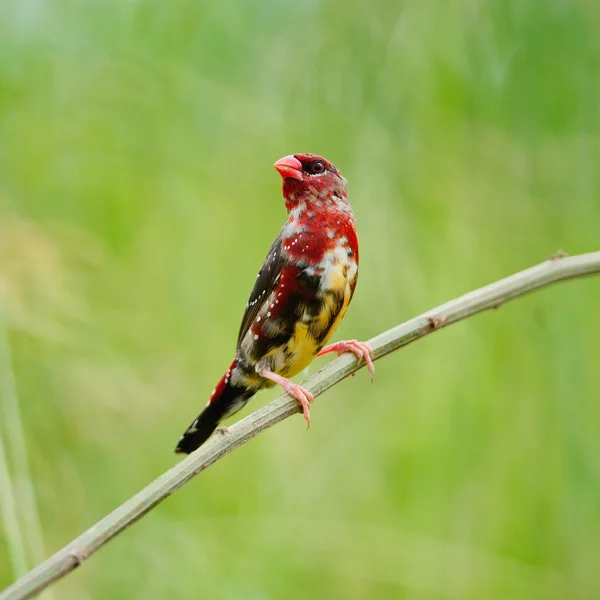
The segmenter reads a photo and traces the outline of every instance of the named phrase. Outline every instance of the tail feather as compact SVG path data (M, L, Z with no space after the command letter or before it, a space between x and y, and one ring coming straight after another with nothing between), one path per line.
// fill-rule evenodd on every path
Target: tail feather
M241 409L255 393L243 387L233 386L229 381L230 371L222 378L205 408L182 435L174 452L189 454L202 445L211 435L221 421Z

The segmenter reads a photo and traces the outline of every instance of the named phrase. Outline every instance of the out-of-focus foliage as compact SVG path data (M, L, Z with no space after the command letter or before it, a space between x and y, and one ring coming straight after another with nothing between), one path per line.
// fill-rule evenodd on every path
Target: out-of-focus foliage
M0 587L99 519L176 461L171 449L231 360L240 317L258 267L286 215L273 162L284 154L310 150L330 158L348 178L361 241L361 274L356 297L338 336L366 339L449 298L541 261L561 248L573 254L600 247L600 7L590 0L323 1L197 2L186 0L23 0L0 3L0 334L2 521L0 532ZM202 475L53 588L51 599L184 598L249 599L359 598L528 600L599 597L600 529L600 280L564 283L443 331L378 363L374 386L364 371L317 401L308 434L299 415L268 432ZM254 398L250 410L274 397L275 391Z

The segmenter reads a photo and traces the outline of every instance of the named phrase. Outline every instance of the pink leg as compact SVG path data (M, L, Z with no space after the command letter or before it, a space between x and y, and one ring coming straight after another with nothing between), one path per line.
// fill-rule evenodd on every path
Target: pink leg
M262 370L258 371L260 375L275 382L283 388L285 392L297 400L302 405L304 418L307 423L307 429L310 425L310 415L309 408L310 404L314 399L313 395L300 385L294 383L290 380L269 370Z
M355 354L359 361L364 358L371 376L372 381L374 380L375 372L374 365L372 359L373 352L370 346L365 342L360 342L356 340L346 340L327 345L318 352L317 356L322 356L329 353L336 352L338 356L346 352L351 352Z

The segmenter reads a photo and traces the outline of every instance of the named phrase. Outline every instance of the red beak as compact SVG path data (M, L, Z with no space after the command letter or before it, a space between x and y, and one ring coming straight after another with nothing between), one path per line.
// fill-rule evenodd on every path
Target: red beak
M274 167L279 173L283 179L290 178L301 180L303 179L302 172L302 163L291 154L280 159L274 163Z

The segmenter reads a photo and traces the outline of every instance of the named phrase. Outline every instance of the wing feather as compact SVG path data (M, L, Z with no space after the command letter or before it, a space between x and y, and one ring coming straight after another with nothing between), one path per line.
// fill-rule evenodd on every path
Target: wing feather
M238 347L248 331L253 321L259 313L260 309L269 297L280 276L282 268L285 262L281 252L282 242L282 237L280 233L273 243L259 272L249 299L246 305L246 309L242 319L238 337Z

